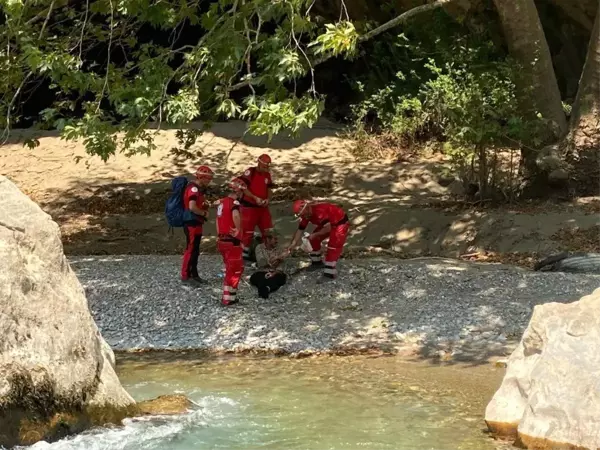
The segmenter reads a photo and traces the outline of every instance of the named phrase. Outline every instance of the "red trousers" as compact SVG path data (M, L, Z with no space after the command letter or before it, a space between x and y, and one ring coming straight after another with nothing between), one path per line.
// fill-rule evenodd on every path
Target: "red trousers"
M264 239L266 232L267 232L273 229L273 224L271 214L268 207L252 207L242 206L241 209L243 235L242 240L243 249L247 256L251 245L255 228L258 227Z
M322 260L322 242L327 239L328 240L324 263L325 265L324 274L333 278L337 277L337 262L341 255L346 241L349 230L349 222L332 227L328 237L327 235L310 239L310 243L312 247L312 251L310 255L311 261L318 262ZM313 230L315 234L324 228L320 226Z
M186 280L190 278L199 276L197 267L198 263L200 242L203 234L203 230L202 226L184 226L184 231L186 238L186 248L183 257L181 272L181 276L182 280Z
M222 256L225 267L225 275L223 285L223 301L234 301L237 293L237 289L244 269L244 265L242 257L242 249L240 245L234 242L219 240L217 244L217 247Z

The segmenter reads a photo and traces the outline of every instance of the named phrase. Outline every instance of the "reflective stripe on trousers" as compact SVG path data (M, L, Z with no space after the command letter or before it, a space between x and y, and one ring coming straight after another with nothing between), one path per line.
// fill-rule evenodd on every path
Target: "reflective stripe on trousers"
M324 274L331 277L336 277L337 275L337 271L336 266L337 262L335 261L325 261L325 263Z
M224 286L222 300L229 301L235 300L237 292L237 290L230 286Z

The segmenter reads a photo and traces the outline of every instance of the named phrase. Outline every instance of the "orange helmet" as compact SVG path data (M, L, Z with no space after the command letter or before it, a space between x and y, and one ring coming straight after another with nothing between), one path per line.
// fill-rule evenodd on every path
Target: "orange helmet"
M237 177L230 181L229 186L232 190L236 192L240 192L248 188L246 184L241 178Z
M295 200L293 204L293 212L296 217L300 217L305 210L309 203L308 201L304 200Z
M267 154L263 154L258 157L258 162L265 165L270 165L272 161L271 160L270 156Z
M214 172L207 166L205 165L201 165L196 171L196 177L199 178L206 177L211 178L214 176Z

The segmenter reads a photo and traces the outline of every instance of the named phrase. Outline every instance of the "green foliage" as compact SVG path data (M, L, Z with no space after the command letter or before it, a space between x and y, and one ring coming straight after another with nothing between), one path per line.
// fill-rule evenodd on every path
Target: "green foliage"
M48 81L56 100L37 120L40 127L60 129L64 140L82 139L88 152L105 160L120 150L128 154L153 150L152 136L147 127L149 122L166 122L183 128L192 121L240 118L250 120L250 133L270 136L285 130L295 135L301 128L312 126L323 111L323 98L317 94L313 82L308 92L296 92L297 79L313 75L312 64L319 58L333 56L351 57L355 52L358 34L353 24L347 21L323 24L309 15L312 0L220 0L209 3L193 0L94 0L72 3L61 0L0 0L0 20L5 19L0 31L0 142L4 140L13 124L21 120L20 105L44 81ZM193 45L177 45L177 37L188 27L194 27L199 40ZM152 39L152 34L163 30L172 30L168 42ZM242 88L243 95L234 96Z
M343 54L352 55L355 53L358 40L358 34L354 26L351 22L347 21L336 25L332 24L327 24L325 33L320 35L310 46L316 46L315 54L319 54L330 53L334 56L345 55Z
M538 144L537 137L542 128L542 119L525 117L518 107L516 83L518 68L493 45L488 36L473 37L455 26L438 26L435 40L430 33L416 32L410 40L404 33L385 48L375 48L378 53L388 50L399 64L388 68L384 67L355 86L364 98L355 105L353 111L358 130L364 130L368 117L375 116L378 129L385 133L391 133L412 142L421 138L435 138L446 142L444 148L451 160L456 171L466 182L478 182L481 193L485 196L491 174L488 158L496 149L517 143ZM391 74L392 70L400 67L402 71Z

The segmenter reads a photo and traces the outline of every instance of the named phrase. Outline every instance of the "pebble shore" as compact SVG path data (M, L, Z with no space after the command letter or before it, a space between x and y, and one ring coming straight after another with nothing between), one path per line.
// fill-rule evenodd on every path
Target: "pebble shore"
M105 339L117 351L168 350L202 350L216 353L258 351L301 355L315 353L350 353L370 350L391 352L447 361L475 361L508 356L515 347L528 323L535 305L550 302L572 302L600 287L600 275L553 273L539 273L504 265L470 263L439 258L342 260L340 277L333 282L317 284L320 273L300 272L267 300L260 299L253 288L244 282L240 283L240 304L230 308L220 307L222 261L217 255L201 255L199 272L209 282L199 289L183 285L179 279L180 258L175 256L95 256L70 258L71 265L85 288L91 311ZM293 260L286 263L287 271L303 265L305 261Z

